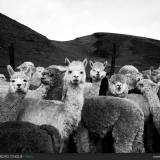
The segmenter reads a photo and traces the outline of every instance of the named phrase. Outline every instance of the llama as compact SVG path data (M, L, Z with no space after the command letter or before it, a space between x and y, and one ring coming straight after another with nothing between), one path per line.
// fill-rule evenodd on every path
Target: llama
M92 83L86 82L84 94L84 97L88 97L89 99L89 97L98 96L99 94L100 87L101 83L101 80L106 76L106 72L104 71L106 67L108 64L108 63L106 60L104 63L98 62L93 63L90 59L89 63L91 68L90 72L90 76L92 80Z
M24 107L20 105L24 98L27 93L29 86L30 73L30 69L29 69L25 72L15 72L9 64L7 67L8 73L9 71L10 79L9 88L8 92L4 98L0 98L0 122L4 122L12 120L16 120L18 115L23 108Z
M86 77L86 75L85 68L87 64L87 60L86 59L82 61L84 62L79 61L75 61L69 62L71 61L67 60L68 66L64 76L65 85L67 86L65 92L63 101L46 100L36 101L31 102L31 100L28 101L28 105L26 109L19 118L20 119L18 120L31 122L31 123L39 125L47 124L53 126L58 129L59 132L62 138L63 139L67 139L70 134L71 134L73 130L75 130L78 125L78 124L81 119L81 111L83 106L84 98L83 93Z

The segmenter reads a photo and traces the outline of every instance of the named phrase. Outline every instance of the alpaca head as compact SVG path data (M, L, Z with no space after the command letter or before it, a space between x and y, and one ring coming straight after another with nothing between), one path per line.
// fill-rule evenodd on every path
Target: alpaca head
M25 72L15 72L9 64L7 67L7 71L8 70L10 76L9 91L9 92L19 96L20 95L25 95L27 92L29 87L30 73L30 69L29 69Z
M143 75L139 72L137 73L129 73L125 74L125 75L127 79L128 89L131 90L136 88L137 82L143 79Z
M6 81L6 77L2 74L0 74L0 81Z
M65 60L66 65L68 66L66 72L65 71L64 81L72 85L77 86L80 84L84 84L86 80L86 74L85 69L87 65L87 59L84 59L83 62L79 61L72 61L71 63L67 57Z
M90 59L89 63L91 68L90 73L90 77L91 77L93 81L99 81L103 79L106 75L105 69L108 64L108 63L106 60L104 63L98 62L93 63Z
M31 62L25 62L23 63L16 68L21 71L26 72L29 67L30 69L31 75L32 77L33 73L37 70L36 69L33 63Z
M109 85L109 91L114 95L119 95L123 93L127 93L126 92L128 93L127 79L126 79L125 75L119 74L114 74L114 76L113 74L109 80L108 79Z
M137 84L137 88L143 93L151 93L149 92L156 93L156 95L159 89L160 83L157 84L152 81L149 79L144 79L140 80Z
M154 69L154 68L152 65L149 70L142 71L144 78L150 79L151 80L156 83L160 82L160 69L158 68L159 69Z
M56 85L62 81L64 75L64 71L61 71L57 68L55 68L51 66L47 67L49 68L44 69L43 73L42 74L41 81L44 85L48 85L54 87L52 86L57 87Z
M37 67L36 66L35 71L32 75L31 80L31 84L33 85L37 85L34 83L38 82L36 83L40 82L39 83L41 82L42 74L44 70L44 67Z

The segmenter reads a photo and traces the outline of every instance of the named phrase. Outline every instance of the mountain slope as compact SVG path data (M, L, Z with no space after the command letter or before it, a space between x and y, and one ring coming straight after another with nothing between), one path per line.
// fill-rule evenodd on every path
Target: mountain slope
M80 37L70 41L60 41L50 40L35 31L0 13L0 66L9 64L8 49L9 45L12 43L14 44L15 52L15 60L16 66L20 64L25 61L30 61L34 62L36 66L41 65L46 67L52 64L64 64L65 57L72 59L82 59L86 57L89 59L104 61L107 59L110 61L113 49L113 44L116 44L116 63L117 69L121 66L127 64L132 64L141 69L147 69L152 65L158 67L160 63L160 41L146 38L127 35L118 34L110 33L95 33L91 35ZM0 73L5 72L6 74L6 69L0 68Z

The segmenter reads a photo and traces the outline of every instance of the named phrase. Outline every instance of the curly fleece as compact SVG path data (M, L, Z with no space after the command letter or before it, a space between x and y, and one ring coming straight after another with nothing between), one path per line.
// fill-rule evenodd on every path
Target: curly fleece
M85 99L85 100L82 112L82 123L83 127L81 127L82 129L77 130L77 137L75 138L77 143L77 151L80 152L92 152L92 148L94 148L94 144L91 144L92 140L89 136L90 133L94 134L102 138L110 131L112 130L112 134L114 141L114 149L116 153L123 153L140 152L144 152L143 140L144 120L144 116L141 110L132 102L126 99L122 99L117 97L109 97L102 96L98 97ZM85 133L84 128L86 128L87 132L86 132ZM87 138L87 133L88 132L89 133Z

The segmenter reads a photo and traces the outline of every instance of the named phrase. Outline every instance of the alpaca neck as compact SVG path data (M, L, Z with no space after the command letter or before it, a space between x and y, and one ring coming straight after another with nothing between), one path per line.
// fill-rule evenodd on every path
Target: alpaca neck
M153 117L153 119L155 126L157 129L160 135L160 101L157 94L151 91L149 93L149 91L147 92L146 90L145 96L147 99L150 106L150 111Z
M82 85L76 86L71 85L67 87L67 90L66 95L64 101L65 106L65 110L69 112L74 114L75 110L77 112L81 112L83 105L84 100L83 91L83 87Z
M52 86L49 87L47 91L46 96L45 95L44 99L51 100L61 100L62 98L62 92L63 88L62 90L63 84L61 83L57 83L56 85Z
M145 97L147 98L149 105L150 103L151 111L155 109L153 108L158 108L156 107L160 108L160 101L158 97L157 93L155 93L151 91L150 92L149 91L145 92Z
M41 84L39 88L35 90L37 91L35 92L39 92L37 93L41 96L39 97L45 98L47 95L48 91L50 88L50 86L48 85Z
M73 130L75 130L78 125L78 124L81 119L81 113L84 101L83 90L83 86L79 85L81 86L69 86L67 87L67 91L64 100L64 109L65 113L64 117L64 124L65 124L62 132L62 136L64 139L64 137L66 138L71 134Z
M11 120L16 120L19 112L21 111L22 108L23 110L23 106L20 106L20 104L24 98L25 95L16 95L10 92L8 92L8 93L4 99L2 100L1 98L0 105L0 122L5 122Z
M24 99L25 95L26 94L19 95L13 94L15 93L7 92L9 93L5 96L4 101L5 102L12 105L13 103L13 105L18 102L20 102Z
M92 80L92 85L95 90L96 95L99 95L99 93L101 82L103 80L96 81Z

